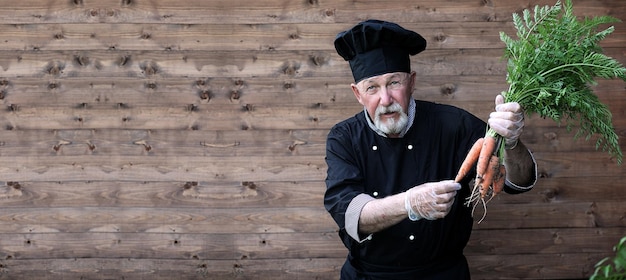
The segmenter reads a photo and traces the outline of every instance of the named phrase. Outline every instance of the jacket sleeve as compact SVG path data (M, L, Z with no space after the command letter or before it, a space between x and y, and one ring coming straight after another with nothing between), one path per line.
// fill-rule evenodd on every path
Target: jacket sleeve
M530 153L534 166L533 165L534 178L533 183L527 186L523 186L517 185L511 182L507 179L505 182L504 191L509 194L517 194L527 192L531 190L537 182L538 178L537 164L532 152L528 151Z
M363 198L364 188L362 183L363 177L357 161L358 149L351 140L349 135L345 130L335 127L329 133L326 144L326 156L327 170L326 185L327 189L324 195L324 204L326 209L330 214L341 230L346 230L346 227L351 228L351 231L356 231L358 226L358 217L363 206L367 201ZM354 204L350 205L354 198L361 194L358 205ZM348 223L345 219L349 219Z

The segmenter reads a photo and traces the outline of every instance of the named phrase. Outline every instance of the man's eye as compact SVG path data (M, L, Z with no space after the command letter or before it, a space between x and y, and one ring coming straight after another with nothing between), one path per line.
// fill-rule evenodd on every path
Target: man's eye
M396 81L392 81L388 84L388 88L391 89L395 90L401 88L402 86L402 85L401 81L397 80Z

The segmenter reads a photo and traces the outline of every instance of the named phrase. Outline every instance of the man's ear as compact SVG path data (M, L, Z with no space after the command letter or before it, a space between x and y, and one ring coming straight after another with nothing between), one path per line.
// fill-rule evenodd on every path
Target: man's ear
M409 77L411 82L410 81L410 85L411 89L415 89L416 73L415 71L411 71L411 72Z
M352 83L351 86L351 88L356 98L361 105L364 105L362 101L362 97L356 84Z

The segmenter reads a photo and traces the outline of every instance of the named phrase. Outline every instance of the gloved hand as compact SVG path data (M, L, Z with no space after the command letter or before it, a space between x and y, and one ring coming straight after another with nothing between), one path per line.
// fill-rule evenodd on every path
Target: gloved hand
M405 192L405 207L411 220L415 221L423 218L429 220L433 220L445 217L449 212L454 202L457 190L461 188L460 184L451 180L446 181L427 183L411 188Z
M522 107L516 102L504 103L504 97L501 95L497 95L495 101L495 111L490 114L488 121L488 125L496 132L504 138L505 142L505 149L512 149L517 145L524 126L524 115Z

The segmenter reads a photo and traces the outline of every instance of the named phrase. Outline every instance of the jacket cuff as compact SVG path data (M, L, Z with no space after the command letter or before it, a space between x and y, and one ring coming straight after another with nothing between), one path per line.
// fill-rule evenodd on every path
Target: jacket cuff
M367 240L371 239L371 234L361 239L358 229L360 215L362 210L366 203L375 199L375 198L369 195L365 194L359 194L351 200L350 204L349 204L345 213L345 227L347 234L355 240L361 243Z

